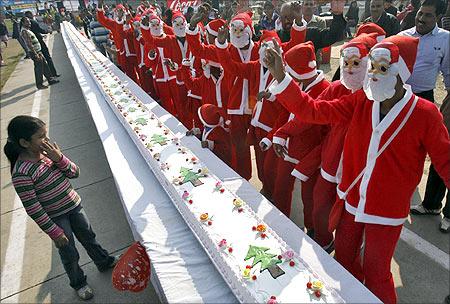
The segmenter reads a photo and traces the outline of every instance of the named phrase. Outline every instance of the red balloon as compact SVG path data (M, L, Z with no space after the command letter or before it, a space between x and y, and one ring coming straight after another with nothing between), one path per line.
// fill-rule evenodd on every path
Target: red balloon
M140 292L146 288L150 277L150 260L146 252L146 250L139 242L135 242L132 246L130 246L124 255L119 260L114 269L112 275L112 282L114 287L119 290L122 291L126 290L134 292Z

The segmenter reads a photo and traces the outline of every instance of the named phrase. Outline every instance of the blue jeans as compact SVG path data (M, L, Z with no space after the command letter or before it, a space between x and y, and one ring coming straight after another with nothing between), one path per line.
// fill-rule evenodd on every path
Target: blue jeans
M96 236L93 231L85 212L81 205L65 214L52 219L59 227L63 229L65 234L69 241L67 245L58 249L60 257L70 281L70 286L76 290L80 289L86 285L86 277L78 263L79 259L79 254L75 246L74 235L84 248L99 270L100 271L105 271L114 260L114 258L110 256L106 250L102 248L95 238Z

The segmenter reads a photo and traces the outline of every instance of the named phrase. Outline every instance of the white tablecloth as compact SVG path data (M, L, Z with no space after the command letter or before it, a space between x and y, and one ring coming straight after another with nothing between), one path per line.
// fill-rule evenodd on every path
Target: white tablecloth
M65 22L62 31L69 57L90 110L105 151L127 218L136 240L140 240L145 245L152 264L152 282L162 302L189 302L226 303L237 302L231 290L211 262L203 249L173 205L121 124L100 93L95 79L91 77L83 62L78 55L68 36L68 32L76 31L71 24ZM207 149L202 149L198 140L193 137L184 137L181 143L190 148L207 166L216 175L224 181L224 185L235 192L250 205L261 218L276 231L295 252L331 287L335 289L346 302L356 303L379 303L378 299L314 242L249 184L217 158ZM186 129L173 117L162 108L139 87L111 63L110 67L127 87L175 132L185 133ZM94 51L94 45L77 31L76 34ZM102 56L98 51L96 56Z

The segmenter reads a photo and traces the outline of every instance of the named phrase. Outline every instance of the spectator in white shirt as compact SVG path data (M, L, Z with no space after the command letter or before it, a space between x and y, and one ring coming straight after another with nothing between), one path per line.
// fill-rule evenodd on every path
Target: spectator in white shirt
M445 12L445 3L441 0L425 0L418 11L415 20L415 27L404 31L398 34L401 35L413 36L419 38L419 43L416 60L413 72L407 83L411 85L414 93L419 96L434 102L434 90L439 71L442 72L447 93L442 105L441 110L445 115L444 109L447 108L450 101L450 32L438 27L437 22ZM411 207L411 213L418 215L440 215L442 206L442 201L447 190L446 202L442 212L444 216L440 224L440 231L445 232L450 232L450 195L443 181L437 174L433 166L430 166L425 195L422 204Z

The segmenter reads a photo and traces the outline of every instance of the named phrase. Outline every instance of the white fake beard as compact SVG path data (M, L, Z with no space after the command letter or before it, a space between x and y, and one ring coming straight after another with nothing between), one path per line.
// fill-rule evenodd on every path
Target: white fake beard
M186 35L186 31L185 33L186 27L184 26L174 26L173 29L175 36L180 37L185 37Z
M395 88L397 81L397 75L393 75L393 73L389 73L385 75L376 75L376 76L372 73L367 73L364 79L364 84L363 88L367 98L376 102L382 102L393 97L395 94ZM373 77L377 79L377 81L373 81Z
M350 74L344 66L344 58L340 57L340 80L343 85L348 89L354 92L362 88L367 71L368 57L364 57L361 61L360 67L356 68L352 68L352 74Z
M163 29L162 24L159 24L157 28L155 28L155 27L151 25L150 28L151 35L157 37L161 36L163 33Z
M236 37L235 35L231 35L231 44L237 48L240 49L244 47L249 43L250 39L250 37L248 33L244 33L241 37Z

